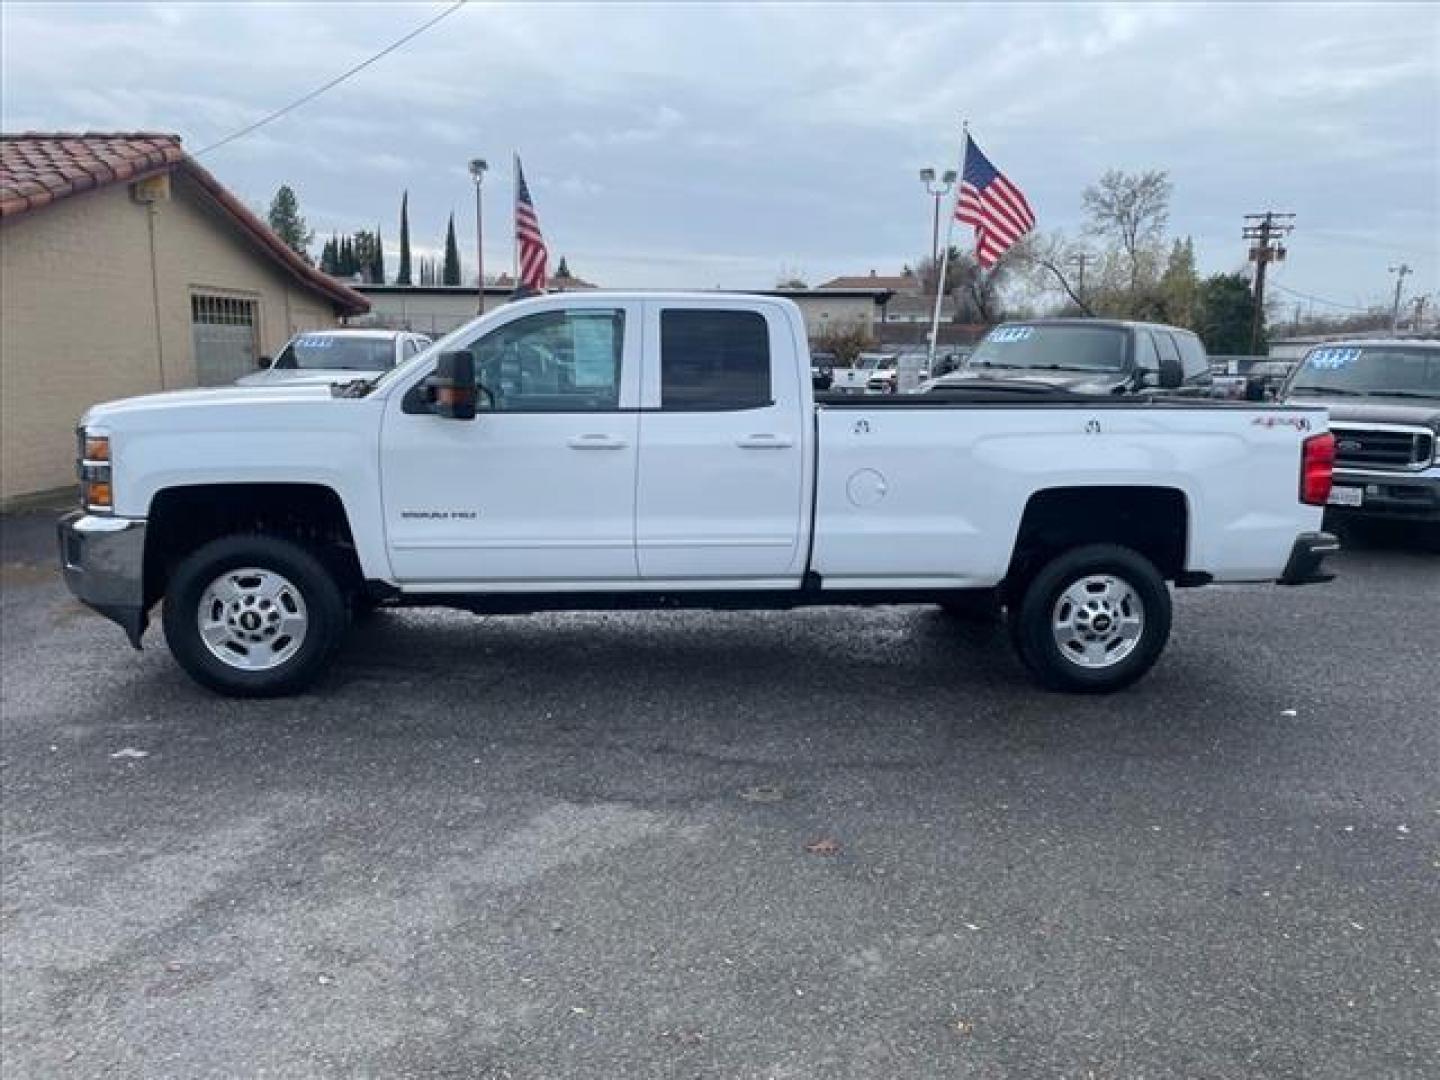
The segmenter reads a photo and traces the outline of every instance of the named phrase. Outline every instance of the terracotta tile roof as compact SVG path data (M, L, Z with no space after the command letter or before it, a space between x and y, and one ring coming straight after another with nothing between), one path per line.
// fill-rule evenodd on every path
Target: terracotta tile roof
M135 179L180 162L185 156L177 136L163 133L28 133L0 135L0 217L8 217L43 206L66 196L119 181Z
M63 198L123 181L135 181L154 174L177 169L189 176L260 249L306 286L325 295L340 313L353 316L370 310L369 300L312 266L295 252L221 183L183 151L179 135L148 132L118 133L61 133L29 132L0 135L0 219L10 219L41 208Z

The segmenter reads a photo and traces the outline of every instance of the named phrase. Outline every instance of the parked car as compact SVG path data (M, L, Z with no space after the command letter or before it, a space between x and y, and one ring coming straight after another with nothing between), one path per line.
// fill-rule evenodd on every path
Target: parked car
M817 392L825 392L830 390L834 380L834 373L836 358L834 354L826 352L811 352L811 369L812 389Z
M431 339L423 335L408 332L365 329L337 329L307 332L294 336L274 358L261 357L261 370L237 379L236 386L265 386L305 384L326 384L369 376L392 369L430 346Z
M1336 518L1381 518L1426 524L1431 540L1440 539L1440 339L1380 339L1333 342L1310 349L1281 390L1284 401L1293 404L1324 404L1328 409L1336 441L1335 482L1329 497L1330 513Z
M831 391L838 393L851 393L860 394L865 392L870 378L878 372L894 367L898 362L898 357L893 353L860 353L852 367L835 369Z
M1334 539L1320 531L1333 450L1323 407L1086 398L1040 386L982 387L943 399L914 395L813 399L803 317L793 301L738 293L559 293L509 304L460 328L427 352L369 382L281 387L263 395L241 388L177 391L94 406L82 419L79 440L83 508L60 522L60 556L68 587L140 645L151 607L163 599L164 636L181 667L202 685L237 697L291 693L313 682L328 665L353 612L375 604L448 606L484 613L623 608L750 608L1003 601L1020 658L1046 687L1109 692L1139 679L1161 655L1171 626L1170 589L1221 581L1315 582Z
M970 347L946 347L937 351L936 361L933 369L929 374L931 380L955 371L961 370L973 351Z
M928 366L928 346L902 347L896 350L893 360L888 358L875 368L866 382L866 393L894 394L900 389L902 374L908 366L915 370L915 381L911 387L912 391L929 378Z
M1210 396L1213 380L1203 344L1194 333L1177 327L1121 320L1064 318L1005 323L995 327L973 351L962 370L930 381L923 389L930 391L963 387L974 382L1021 382L1064 388L1081 394L1108 395L1135 394L1160 390L1190 396Z

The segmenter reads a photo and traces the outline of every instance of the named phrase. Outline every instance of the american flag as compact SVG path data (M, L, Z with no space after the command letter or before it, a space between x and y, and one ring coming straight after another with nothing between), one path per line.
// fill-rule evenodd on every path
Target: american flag
M518 155L515 160L516 178L515 219L515 232L518 260L518 278L520 287L544 293L548 280L548 253Z
M977 259L981 267L989 269L1010 248L1035 226L1035 216L1022 192L993 166L973 141L968 138L955 214L955 221L973 226L975 230Z

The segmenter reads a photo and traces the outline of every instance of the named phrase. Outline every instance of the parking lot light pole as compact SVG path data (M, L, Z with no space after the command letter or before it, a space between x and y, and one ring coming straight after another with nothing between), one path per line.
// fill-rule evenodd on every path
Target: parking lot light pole
M470 160L468 168L475 185L476 209L477 277L477 314L483 315L485 311L483 257L482 188L484 175L488 168L487 161L478 158Z
M941 200L950 190L957 177L956 170L946 170L941 177L940 183L936 184L936 171L932 168L925 168L920 170L919 176L927 191L933 197L934 207L932 230L932 263L939 263L939 221Z

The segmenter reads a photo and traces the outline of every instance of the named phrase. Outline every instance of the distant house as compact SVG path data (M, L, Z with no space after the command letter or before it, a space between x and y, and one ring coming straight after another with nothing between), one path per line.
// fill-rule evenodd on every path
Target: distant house
M229 382L255 368L260 355L276 350L298 330L325 326L368 310L365 298L310 266L210 174L184 153L178 135L148 133L104 134L25 133L0 135L0 394L0 501L7 505L24 496L65 485L74 478L75 422L90 403L157 390Z
M873 269L866 275L847 275L834 278L818 286L819 290L846 290L883 289L894 293L898 296L919 295L923 292L923 284L920 278L907 267L906 271L898 275L880 275Z

